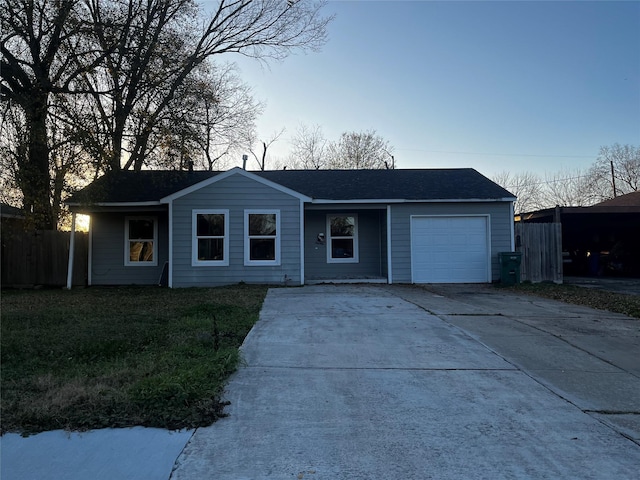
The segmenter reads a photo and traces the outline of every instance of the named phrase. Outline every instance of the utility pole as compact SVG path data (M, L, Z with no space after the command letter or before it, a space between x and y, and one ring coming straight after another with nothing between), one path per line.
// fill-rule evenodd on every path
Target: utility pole
M614 167L612 159L610 162L612 179L613 190L614 198L618 197L617 196L617 193L615 181Z

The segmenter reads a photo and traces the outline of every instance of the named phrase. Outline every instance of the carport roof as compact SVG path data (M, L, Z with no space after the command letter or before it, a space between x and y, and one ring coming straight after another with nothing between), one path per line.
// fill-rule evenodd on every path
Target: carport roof
M288 170L249 172L239 171L275 183L316 200L342 201L395 199L412 201L463 200L511 200L515 197L509 192L471 168L459 169L332 170ZM155 202L188 188L209 180L224 172L195 171L191 172L177 171L121 171L107 173L66 201L68 205L136 203Z
M599 203L594 206L600 207L640 207L640 191L631 192L631 193L619 196Z
M25 214L23 210L4 203L0 203L0 217L7 218L24 218Z

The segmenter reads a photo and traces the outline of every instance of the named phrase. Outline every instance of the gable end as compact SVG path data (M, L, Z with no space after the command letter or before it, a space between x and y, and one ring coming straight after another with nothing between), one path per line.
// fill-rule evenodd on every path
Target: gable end
M233 175L240 175L296 198L304 202L311 202L311 198L296 191L264 178L258 176L239 167L235 167L225 172L195 184L189 187L160 199L160 203L169 203L177 199L225 179Z

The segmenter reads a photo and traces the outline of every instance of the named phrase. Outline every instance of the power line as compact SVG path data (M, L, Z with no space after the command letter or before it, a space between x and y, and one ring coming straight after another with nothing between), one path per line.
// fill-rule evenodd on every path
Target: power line
M403 151L414 151L428 153L453 154L485 156L510 156L512 157L517 156L521 157L546 158L595 158L597 155L564 155L542 154L507 153L495 153L471 152L453 151L431 150L412 148L396 148L396 150Z
M502 187L508 189L510 188L521 187L525 187L537 185L543 185L562 182L570 180L574 180L589 177L589 175L582 175L578 176L572 177L567 177L559 179L549 180L539 182L527 183L518 184L507 186Z

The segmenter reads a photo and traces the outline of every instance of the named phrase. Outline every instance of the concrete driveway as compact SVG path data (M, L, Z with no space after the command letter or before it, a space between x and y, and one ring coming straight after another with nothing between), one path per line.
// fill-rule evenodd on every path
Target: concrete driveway
M198 429L178 459L172 476L175 480L208 478L223 479L483 479L517 478L636 479L640 468L640 320L541 299L505 294L489 286L452 286L434 287L323 285L269 290L259 321L246 339L243 349L246 365L233 376L227 388L228 416L210 427Z

